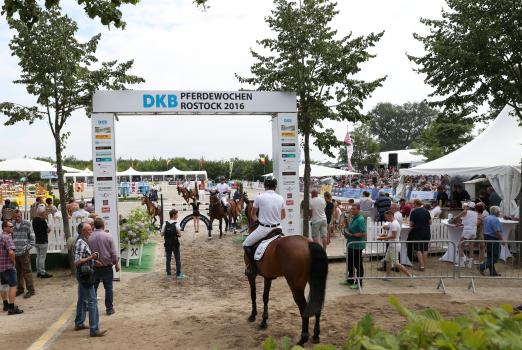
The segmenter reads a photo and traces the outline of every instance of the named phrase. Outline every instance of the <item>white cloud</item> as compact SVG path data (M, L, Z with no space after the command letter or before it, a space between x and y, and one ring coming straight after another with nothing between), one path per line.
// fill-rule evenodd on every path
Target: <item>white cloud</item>
M237 0L211 0L209 9L205 12L195 7L190 0L176 1L148 0L124 9L124 18L128 24L126 30L108 29L87 18L78 7L66 3L66 11L79 22L79 36L85 40L98 32L102 33L98 54L101 60L135 60L133 72L148 80L137 89L237 90L240 86L233 73L248 74L252 59L248 49L256 46L255 41L271 35L264 21L272 7L271 1ZM122 117L117 126L117 151L119 156L140 158L185 156L196 157L204 156L208 159L224 159L236 156L243 158L255 158L258 154L271 152L271 127L268 117L179 116L161 117ZM413 71L412 66L404 53L422 53L422 48L412 37L413 32L423 30L419 17L439 17L443 0L358 1L344 0L339 2L340 13L333 24L342 35L351 30L355 36L385 30L385 35L373 51L378 56L365 66L360 76L370 80L387 74L388 79L365 104L365 111L380 101L399 103L426 98L430 90L423 82L423 78ZM54 149L47 123L43 121L29 127L25 123L10 127L0 126L0 158L28 155L53 156ZM2 17L0 28L0 77L1 100L28 104L35 100L26 94L24 88L11 83L19 74L16 57L11 57L7 46L11 33ZM81 113L76 113L67 125L72 134L65 154L87 159L91 157L90 121ZM335 128L338 138L343 139L346 127L335 123L326 123ZM312 155L313 159L326 159L315 149Z

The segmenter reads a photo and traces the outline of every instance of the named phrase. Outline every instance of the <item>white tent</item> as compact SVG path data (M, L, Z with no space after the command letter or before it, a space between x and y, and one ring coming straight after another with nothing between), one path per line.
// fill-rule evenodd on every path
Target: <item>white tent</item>
M93 176L93 172L90 169L86 168L82 171L76 172L69 172L65 173L65 177L74 177L72 178L81 177L89 177Z
M492 123L476 138L461 148L443 157L416 167L400 170L400 175L441 175L446 174L452 176L459 175L463 176L486 175L495 190L503 200L502 205L502 211L506 214L511 212L515 205L514 200L520 190L520 180L521 173L520 162L522 154L522 130L514 113L513 108L506 106Z
M140 172L136 170L131 166L126 170L121 172L117 172L117 176L139 176L143 175L143 172Z
M358 175L361 173L358 173L340 169L327 167L319 165L311 164L311 177L318 177L341 176L345 176ZM303 164L299 166L299 171L300 177L304 177L304 171L305 165ZM263 175L263 177L271 176L274 174L271 173Z
M405 150L400 150L380 152L379 154L380 158L379 164L388 166L389 156L391 154L397 154L397 164L410 164L410 166L415 166L420 164L425 163L426 159L423 155L417 154L415 149L407 149Z
M25 174L36 172L55 172L56 168L52 164L48 162L34 159L30 158L21 158L17 159L13 159L7 160L0 162L0 171L24 173Z

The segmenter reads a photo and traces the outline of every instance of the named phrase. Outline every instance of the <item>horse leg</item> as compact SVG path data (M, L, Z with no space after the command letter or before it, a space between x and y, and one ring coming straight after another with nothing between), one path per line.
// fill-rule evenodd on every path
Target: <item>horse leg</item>
M211 237L211 232L214 219L213 215L212 217L211 215L209 219L210 223L210 228L208 232L208 238L210 241Z
M268 307L269 295L271 287L272 280L268 278L264 278L264 284L263 301L264 305L262 317L262 321L260 325L261 330L262 329L266 329L267 327L268 311Z
M304 289L297 290L292 290L293 296L296 303L299 309L302 321L302 328L301 337L297 345L303 347L306 342L308 341L309 337L309 317L305 315L305 309L307 304L306 299L304 293Z
M321 313L319 312L315 314L315 322L314 331L312 339L312 343L314 344L318 344L320 341L320 321Z
M256 291L255 276L253 276L248 278L250 287L251 300L252 306L251 314L248 318L249 323L250 322L254 322L257 314L256 293Z
M220 234L219 238L221 239L223 234L222 229L222 219L219 219L219 226Z

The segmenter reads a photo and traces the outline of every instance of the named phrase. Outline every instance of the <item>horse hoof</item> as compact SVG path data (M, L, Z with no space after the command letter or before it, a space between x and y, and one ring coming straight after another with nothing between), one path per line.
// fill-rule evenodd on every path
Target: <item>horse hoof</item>
M260 329L263 330L267 329L267 324L266 322L262 322L259 326Z
M308 337L301 337L300 341L296 344L299 346L304 347L304 344L308 342Z
M313 344L317 344L320 343L320 338L318 335L317 337L315 336L313 337L312 338L312 342Z
M250 322L254 322L256 318L256 317L255 315L251 315L248 317L248 321Z

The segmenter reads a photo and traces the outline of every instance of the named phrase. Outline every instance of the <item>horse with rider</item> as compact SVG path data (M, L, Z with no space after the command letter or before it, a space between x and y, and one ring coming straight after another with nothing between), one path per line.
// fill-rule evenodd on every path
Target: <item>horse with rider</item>
M295 302L299 309L302 322L301 337L297 345L303 346L309 340L309 318L315 315L315 324L312 339L313 343L319 343L320 327L320 318L325 298L325 292L328 269L328 261L326 253L322 246L300 235L282 236L281 222L286 216L283 197L275 192L277 185L276 179L270 178L265 180L265 191L252 201L247 201L247 213L250 234L243 243L246 273L250 285L252 308L248 321L254 322L257 314L255 277L259 274L264 278L263 302L264 306L260 328L267 328L269 296L272 280L278 277L285 277L290 288ZM259 243L268 238L274 238L268 245L264 244L264 252L262 256L256 256L256 249ZM305 286L310 285L308 301L305 295Z

